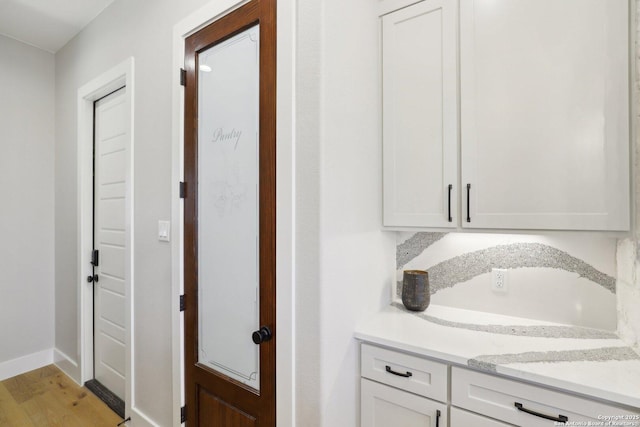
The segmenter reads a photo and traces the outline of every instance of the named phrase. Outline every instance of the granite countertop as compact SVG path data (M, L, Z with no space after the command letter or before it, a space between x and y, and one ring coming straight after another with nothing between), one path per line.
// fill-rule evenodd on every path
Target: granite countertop
M394 303L359 326L354 336L360 340L397 349L488 372L549 386L640 409L640 355L627 345L613 332L559 324L432 305L423 313L410 312L400 303Z

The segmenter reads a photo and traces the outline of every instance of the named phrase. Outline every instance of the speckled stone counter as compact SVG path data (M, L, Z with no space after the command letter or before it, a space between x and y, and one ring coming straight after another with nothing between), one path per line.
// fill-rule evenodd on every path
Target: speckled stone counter
M425 356L443 361L552 387L640 409L640 356L629 347L612 332L556 324L527 319L496 315L433 305L421 314L408 311L401 304L395 303L361 324L355 335L359 340Z

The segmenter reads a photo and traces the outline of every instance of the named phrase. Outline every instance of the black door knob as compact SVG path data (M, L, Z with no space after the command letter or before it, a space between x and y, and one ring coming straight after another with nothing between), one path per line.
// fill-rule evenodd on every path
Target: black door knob
M260 344L264 342L269 341L272 337L272 333L271 331L268 327L264 326L257 331L253 332L252 337L253 342L256 344Z
M90 283L94 282L98 282L99 280L98 276L96 273L95 275L91 275L87 277L87 281Z

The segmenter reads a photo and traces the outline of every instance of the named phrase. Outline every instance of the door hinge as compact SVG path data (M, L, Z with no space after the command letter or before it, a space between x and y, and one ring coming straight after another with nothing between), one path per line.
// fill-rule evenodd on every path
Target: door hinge
M180 71L180 85L185 86L186 86L186 70L181 68Z
M180 310L181 312L185 310L185 298L184 294L182 296L181 294L179 300L179 304Z
M186 199L186 186L185 182L180 182L179 185L179 190L180 198L184 199L185 197Z
M181 423L185 423L186 421L186 405L182 407L181 406L180 413L180 417Z
M95 267L99 266L99 250L92 250L91 257L91 264Z

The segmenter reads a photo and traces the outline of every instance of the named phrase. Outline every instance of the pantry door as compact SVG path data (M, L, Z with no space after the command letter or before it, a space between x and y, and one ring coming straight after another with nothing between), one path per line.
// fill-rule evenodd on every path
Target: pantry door
M275 426L275 142L275 0L254 0L206 27L186 39L185 52L186 85L185 100L185 220L184 262L185 276L185 346L186 422L190 426L232 427L253 426Z

